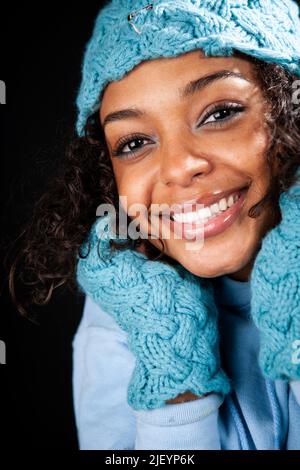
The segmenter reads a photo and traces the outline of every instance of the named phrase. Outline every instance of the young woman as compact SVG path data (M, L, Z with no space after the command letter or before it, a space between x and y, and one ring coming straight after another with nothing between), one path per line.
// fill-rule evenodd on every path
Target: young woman
M297 111L297 80L300 75L300 24L298 8L293 1L225 0L158 0L146 5L144 1L112 0L101 10L85 53L82 82L78 97L77 139L71 144L63 173L37 207L36 215L27 231L23 253L22 278L31 280L30 302L46 302L56 287L63 284L78 286L87 295L83 317L74 340L74 405L81 449L300 449L300 240L299 131L300 115ZM127 237L121 240L119 218L123 210L126 216ZM103 214L115 210L117 227L112 228L112 216Z

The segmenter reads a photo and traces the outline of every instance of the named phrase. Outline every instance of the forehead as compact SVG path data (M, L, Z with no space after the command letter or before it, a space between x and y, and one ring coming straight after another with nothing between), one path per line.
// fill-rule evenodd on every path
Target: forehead
M102 99L100 113L102 116L113 109L115 105L125 107L132 104L134 98L137 102L140 96L150 96L154 93L162 93L171 89L175 91L189 81L214 72L225 69L239 73L241 73L249 79L253 78L253 67L251 62L244 58L234 56L228 57L208 57L200 50L196 50L175 57L154 59L142 62L135 67L125 76L121 80L112 82L106 86Z

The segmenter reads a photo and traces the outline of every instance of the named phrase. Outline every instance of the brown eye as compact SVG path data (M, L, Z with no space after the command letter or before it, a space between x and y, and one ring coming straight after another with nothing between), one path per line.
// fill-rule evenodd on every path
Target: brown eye
M138 139L133 140L131 141L123 147L123 151L124 153L124 149L127 147L129 148L129 152L133 152L137 150L141 147L142 143L145 139L138 138ZM125 151L125 153L129 153L127 152Z
M238 114L242 113L245 109L245 107L239 104L235 103L230 103L223 105L217 104L214 109L210 110L206 115L201 121L199 127L203 125L214 125L216 124L220 125L224 122L228 121L235 117Z
M149 142L149 139L139 135L131 135L133 136L128 136L119 140L118 144L116 149L112 151L112 157L130 158L130 157L135 155L139 150L145 147L146 146L142 144L147 141Z

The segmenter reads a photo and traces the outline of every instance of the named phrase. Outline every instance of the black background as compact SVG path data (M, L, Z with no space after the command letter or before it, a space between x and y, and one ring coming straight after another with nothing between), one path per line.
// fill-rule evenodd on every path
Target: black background
M84 45L90 36L94 20L102 2L59 3L49 2L17 5L13 1L4 11L1 5L0 52L0 79L7 83L7 105L0 106L1 152L1 257L6 250L7 243L18 235L21 224L30 217L32 205L42 192L46 181L55 171L75 122L76 113L75 100L80 82L80 72ZM0 424L2 433L0 447L13 446L18 448L57 449L74 449L78 447L72 402L72 383L71 342L82 312L82 302L65 292L56 295L50 305L42 309L39 327L21 317L8 298L5 272L1 266L0 303L0 340L5 340L7 347L7 366L0 366Z
M7 89L7 104L0 107L1 135L1 260L7 249L7 244L18 235L22 223L30 217L32 206L42 192L46 181L53 175L75 124L76 112L75 100L79 88L84 47L90 36L95 18L103 2L89 2L76 4L47 2L16 4L12 3L1 11L1 40L0 79L5 81ZM11 445L23 448L76 449L78 445L72 403L71 368L71 341L80 319L83 303L66 292L60 292L40 313L40 326L35 325L20 316L8 298L5 272L1 266L0 340L7 342L7 366L0 366L1 394L0 407L1 449Z

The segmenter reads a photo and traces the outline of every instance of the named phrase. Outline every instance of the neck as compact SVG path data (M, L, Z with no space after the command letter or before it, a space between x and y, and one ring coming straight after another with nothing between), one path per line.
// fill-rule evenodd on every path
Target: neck
M238 271L234 273L228 274L228 277L234 280L242 282L246 282L249 281L253 266L254 262L254 259L252 259L248 264Z
M242 282L246 282L250 280L250 275L252 271L255 259L261 248L262 241L257 248L255 253L248 264L241 269L234 273L228 274L228 277L234 280ZM267 233L279 224L281 217L280 211L274 210L271 213L270 219L261 236L261 241Z

